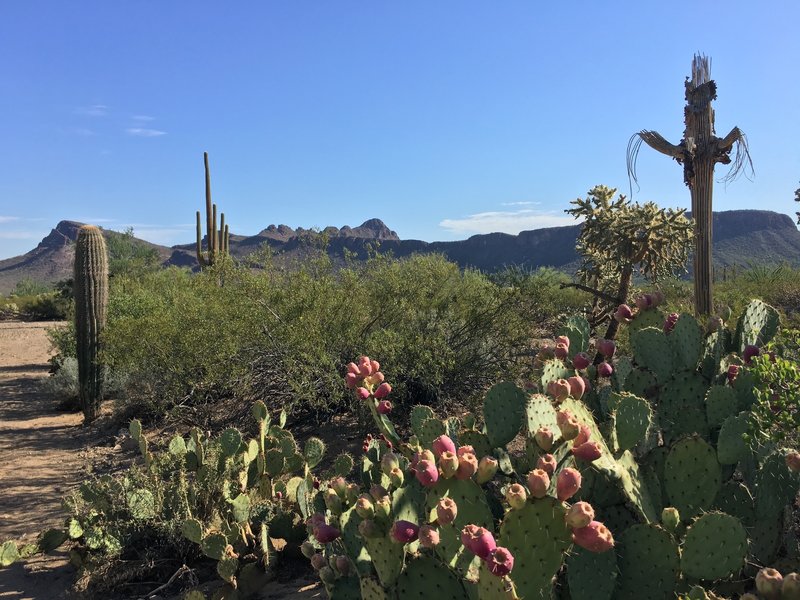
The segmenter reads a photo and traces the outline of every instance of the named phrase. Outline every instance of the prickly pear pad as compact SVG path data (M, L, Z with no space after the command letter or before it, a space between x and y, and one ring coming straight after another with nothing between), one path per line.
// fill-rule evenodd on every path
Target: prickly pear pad
M522 427L526 401L526 394L512 382L503 382L493 386L487 393L483 404L486 433L493 448L505 446L514 439Z
M387 536L371 538L365 538L365 545L372 560L372 563L383 586L388 588L392 586L397 580L403 568L404 557L405 555L403 545L393 541Z
M464 430L458 435L460 445L467 445L472 446L475 451L476 457L480 458L492 454L492 447L486 435L476 430Z
M671 505L679 510L682 520L686 521L711 506L721 486L721 469L714 450L705 440L695 436L680 440L673 445L667 457L664 470L664 483Z
M714 508L722 512L738 518L744 525L749 526L753 524L755 520L755 515L754 500L749 490L744 484L731 480L723 484L714 502Z
M667 316L660 310L651 308L643 311L639 311L633 321L627 326L632 336L634 332L636 332L648 327L662 330Z
M674 362L676 370L688 369L693 370L697 367L703 352L703 342L704 338L703 331L694 316L682 312L673 330L667 337L673 352Z
M360 581L360 591L362 600L390 600L390 596L383 588L377 580L371 577L363 577Z
M534 394L529 397L525 409L527 420L527 432L529 436L533 436L539 428L546 427L557 433L558 429L556 416L556 412L547 396L540 394Z
M547 384L558 379L565 379L575 375L574 371L566 368L563 362L557 359L550 359L545 362L542 369L541 383L542 389L546 389Z
M410 418L412 431L419 439L422 425L426 420L436 418L436 415L430 407L422 405L415 405L411 410Z
M728 417L723 423L719 433L717 444L717 453L718 461L724 465L734 465L744 458L749 450L742 436L748 432L749 424L749 413L743 412L738 415Z
M498 545L508 548L515 558L515 565L511 575L520 597L526 599L549 598L552 585L552 579L561 566L564 551L568 548L571 542L571 535L565 521L565 509L563 504L550 496L530 501L522 509L509 511L502 524L498 541Z
M566 560L567 578L571 600L611 600L614 593L618 573L616 552L611 551L596 553L591 552L576 546Z
M748 548L747 533L739 520L731 515L717 512L704 514L692 523L687 530L683 545L681 559L681 567L684 574L693 579L715 580L725 578L738 572L744 564Z
M618 539L618 559L619 573L617 591L614 600L672 600L675 596L675 591L680 565L678 547L671 535L659 527L641 524L630 526Z
M407 567L397 581L397 592L398 598L413 600L469 600L469 596L466 591L459 576L449 568L428 556L421 555L409 563Z
M632 362L627 356L622 356L617 359L612 376L613 389L620 392L625 390L625 382L628 376L634 369Z
M513 584L509 578L501 578L494 575L489 571L485 561L481 561L478 577L477 592L479 600L510 600L517 597L514 591L508 590Z
M659 514L652 500L645 480L642 476L641 469L630 451L624 451L617 460L619 478L618 482L630 507L635 510L642 519L648 523L657 522L659 518Z
M568 318L562 327L556 332L556 336L565 335L569 338L570 342L569 350L572 357L576 353L588 351L590 339L590 326L588 322L584 317L575 315Z
M790 472L785 463L783 452L774 452L765 459L755 477L755 501L756 516L757 520L770 520L781 514L786 505L791 504L798 490L798 476Z
M713 429L721 426L725 419L739 412L739 404L736 392L733 388L725 386L715 386L709 388L706 394L705 400L708 425Z
M342 534L341 538L346 550L347 555L353 560L359 573L364 574L371 574L371 558L366 548L358 530L358 526L362 519L355 511L354 508L350 508L340 516L340 527Z
M741 355L746 345L763 345L769 342L777 332L780 320L779 315L774 308L760 300L755 299L750 302L742 314L737 324L735 343L736 348Z
M425 448L430 448L434 440L440 436L446 434L446 427L444 422L438 419L434 418L432 419L427 419L420 424L417 435L420 442Z
M655 375L647 369L641 368L636 368L631 371L626 378L624 387L625 391L629 392L639 397L650 399L654 397L657 384Z
M640 330L631 332L631 343L635 360L638 366L646 368L655 374L659 382L663 383L667 381L673 372L674 364L672 349L666 335L659 329L649 327Z
M651 407L649 402L632 394L624 392L620 394L613 393L609 399L609 406L612 410L615 436L617 444L620 450L627 450L631 449L646 438L648 430L651 425L653 416Z
M663 428L666 442L670 443L687 434L697 433L704 437L708 437L708 429L706 418L705 396L707 385L700 374L692 371L682 371L677 373L667 382L661 392L657 411L659 422Z

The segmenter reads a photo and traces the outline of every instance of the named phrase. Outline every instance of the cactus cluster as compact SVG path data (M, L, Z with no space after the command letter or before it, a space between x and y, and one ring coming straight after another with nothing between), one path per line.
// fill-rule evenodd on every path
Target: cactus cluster
M774 561L782 544L785 512L798 490L797 453L771 445L748 446L744 437L754 393L744 348L764 346L778 329L775 310L757 301L748 306L733 332L719 320L705 329L689 314L667 316L658 309L661 299L641 298L636 307L616 311L629 330L633 355L619 356L614 341L595 340L592 348L585 320L571 318L553 342L536 356L540 378L523 391L510 382L498 383L485 395L482 427L472 415L439 419L429 407L415 407L411 414L411 437L399 439L386 414L377 411L379 386L387 386L377 362L364 358L348 367L348 384L372 410L382 436L366 441L360 481L331 483L314 504L318 511L308 523L310 539L302 546L332 598L423 598L441 594L449 598L523 598L621 599L693 597L716 598L745 593L759 566ZM511 452L508 446L522 434L525 452ZM594 365L589 357L594 349L602 360Z

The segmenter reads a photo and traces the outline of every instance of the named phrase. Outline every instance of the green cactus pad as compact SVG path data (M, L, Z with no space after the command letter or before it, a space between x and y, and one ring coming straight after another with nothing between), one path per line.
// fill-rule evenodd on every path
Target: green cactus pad
M249 522L250 514L250 500L247 494L240 494L230 502L231 508L234 519L239 524L243 525Z
M204 536L200 544L201 550L206 556L215 560L221 560L225 555L225 550L228 544L227 538L222 533L212 533Z
M678 509L684 522L690 519L701 511L711 507L721 485L721 469L714 450L706 441L698 437L689 437L676 442L672 447L667 457L664 469L664 483L671 505Z
M551 401L547 396L540 394L534 394L529 397L526 403L525 408L527 423L527 431L529 436L533 436L539 428L544 427L550 428L557 436L559 430L558 429L556 417L556 411L553 407Z
M440 527L440 542L434 551L448 564L466 572L475 558L471 553L464 551L460 537L461 531L467 524L473 524L487 528L490 532L494 532L494 520L482 488L471 480L441 479L428 491L426 508L429 512L434 510L440 498L448 497L452 498L458 507L456 519L451 525Z
M342 513L339 520L341 535L341 539L346 549L346 553L355 564L359 574L366 575L372 572L371 559L363 540L358 531L358 526L362 519L352 508Z
M253 418L257 421L265 421L268 417L268 413L267 408L264 402L258 399L253 405L251 409L251 413Z
M418 435L419 442L426 448L430 448L434 440L440 436L446 434L446 427L444 422L435 418L433 419L427 419L420 425Z
M723 357L728 353L731 346L731 334L726 328L709 334L704 341L704 355L701 364L701 371L704 377L708 380L712 380L721 373L721 365Z
M285 467L285 461L284 456L280 449L275 448L266 452L265 458L265 472L271 477L277 477L282 473Z
M238 559L232 557L226 556L217 563L217 572L221 579L229 583L233 582L239 567L239 563Z
M360 592L362 600L390 600L393 598L381 585L379 581L372 577L362 577L360 580Z
M630 372L626 378L624 390L639 397L650 399L655 397L658 383L655 376L650 370L642 368L636 368Z
M148 489L138 489L133 491L128 495L127 502L130 513L133 518L139 520L152 519L155 515L155 500L153 495Z
M635 510L641 519L648 523L658 522L660 514L650 495L650 491L642 474L642 471L630 451L626 451L617 458L618 482L630 507Z
M757 387L757 383L753 374L748 369L742 368L735 379L732 388L736 391L739 402L739 410L749 410L757 400L755 393Z
M675 374L665 385L660 394L657 412L659 422L664 431L665 442L669 444L684 435L696 433L704 437L708 437L708 428L706 417L705 397L707 385L698 372L682 371Z
M302 472L304 468L305 464L305 460L303 455L299 452L295 452L289 456L285 460L285 466L284 473L293 473Z
M242 437L240 432L234 428L228 428L221 433L219 437L220 448L226 457L231 457L238 453L242 443Z
M744 525L748 526L754 523L755 519L755 511L754 500L748 489L744 484L731 480L724 483L721 487L714 502L714 508L722 512L738 518Z
M403 545L395 542L387 536L373 538L365 538L364 543L376 572L381 583L386 589L394 585L403 569L403 563L405 554Z
M466 591L459 576L449 568L429 556L422 555L410 561L406 568L397 581L397 594L399 598L411 600L430 600L433 596L438 600L469 600L469 596Z
M641 522L638 516L624 504L617 504L603 507L596 507L596 519L602 522L612 533L616 538L624 531L633 525Z
M459 442L461 446L465 445L472 446L475 451L476 457L481 457L491 455L492 451L492 447L487 436L479 431L473 430L464 430L459 435Z
M705 399L707 419L709 427L713 429L720 427L725 420L729 417L737 414L740 410L737 395L733 388L725 386L713 386L708 389Z
M19 552L16 543L12 541L5 541L0 548L0 567L8 567L19 559Z
M631 344L635 361L639 367L643 367L654 373L658 381L662 383L669 379L674 369L673 351L667 337L661 329L649 327L640 330L631 332Z
M182 600L207 600L207 597L203 591L199 590L190 590L183 596Z
M453 416L447 418L444 423L445 423L446 435L452 439L455 443L459 443L458 442L459 433L462 428L461 422L458 417Z
M325 453L325 443L317 437L311 437L306 440L306 444L303 448L303 458L308 465L308 469L312 469L318 465Z
M744 435L748 432L749 426L749 412L743 412L738 415L728 417L723 423L719 433L717 445L717 453L718 461L724 465L734 465L744 458L750 450L744 440Z
M392 493L392 515L395 520L405 520L414 523L422 524L427 521L428 511L426 507L427 492L417 480L411 480L405 485Z
M203 525L198 519L186 519L181 526L181 532L185 538L197 544L201 543L203 536Z
M334 462L333 468L335 475L345 477L350 474L354 466L354 459L349 453L343 452L337 456Z
M576 546L573 551L566 559L567 578L571 600L611 600L614 593L618 573L616 552L593 553Z
M498 540L498 545L505 547L516 557L512 577L520 597L525 599L550 598L553 578L561 566L564 553L571 543L571 533L565 522L566 509L562 503L549 496L539 499L530 500L522 509L509 511L502 523Z
M244 444L245 450L242 457L244 464L248 465L256 459L258 455L260 450L258 441L254 439L250 439L247 443Z
M226 583L221 587L216 589L212 595L210 600L241 600L241 595L238 590L228 583Z
M477 600L510 600L518 598L511 576L502 578L493 575L489 570L485 561L481 561L477 573L478 580L477 587ZM469 579L465 582L470 598L475 599L475 588L470 588Z
M646 328L655 328L661 331L663 328L666 316L661 310L652 308L643 311L639 311L632 322L627 327L631 335Z
M748 527L749 541L749 552L750 560L758 565L772 564L776 558L783 538L783 515L781 514L776 517L769 519L757 520L752 526Z
M634 366L630 359L626 356L620 356L616 361L612 375L612 379L613 389L618 392L624 391L627 378L634 369Z
M131 436L133 440L138 442L141 436L142 432L142 427L141 422L137 419L133 419L129 425L129 431Z
M651 525L633 525L621 534L617 540L617 547L619 574L615 600L672 600L675 596L675 591L680 567L678 547L670 534L659 527Z
M655 509L660 513L663 508L669 505L669 499L663 484L664 476L664 468L669 451L667 447L660 446L653 449L646 454L641 461L641 471Z
M67 525L67 533L70 539L76 540L80 538L83 534L83 528L80 522L76 518L71 518Z
M609 406L613 412L614 432L618 448L622 450L631 449L646 438L653 419L652 409L648 401L632 394L624 392L620 394L614 393L609 397Z
M756 517L759 521L766 520L771 520L782 513L785 506L792 503L798 491L798 476L790 471L786 465L783 452L774 452L765 459L755 477L755 486L754 490Z
M237 588L241 593L244 598L250 598L254 596L266 586L271 581L274 575L266 573L260 565L255 563L248 563L242 566L237 576Z
M184 438L181 436L176 434L170 441L168 448L169 453L175 456L183 456L186 454L187 450L186 444Z
M546 389L547 384L558 379L565 379L574 375L574 371L567 368L561 360L555 359L550 359L545 361L542 367L542 375L540 380L542 389Z
M681 557L681 569L688 578L707 580L723 579L738 572L744 565L748 547L747 532L737 517L718 512L703 514L688 527L683 543Z
M422 425L426 420L437 418L434 412L430 407L422 405L415 405L411 410L410 418L412 430L417 437L420 437L420 433Z
M674 370L695 370L702 356L704 336L702 329L694 317L686 313L682 313L677 321L673 330L666 336L672 349L674 360Z
M755 299L749 303L737 322L736 335L734 343L737 351L741 354L747 345L753 345L762 346L772 340L778 330L780 320L778 312L774 308L760 300Z
M562 402L560 408L571 412L581 424L588 426L591 431L591 441L595 441L599 443L601 448L601 456L589 465L580 465L581 471L585 470L584 467L589 467L599 469L604 469L616 472L617 466L611 452L605 443L605 439L598 428L593 415L586 405L581 401L576 400L572 398L568 398Z
M493 448L504 447L516 437L522 427L526 402L526 394L512 382L502 382L491 387L485 397L483 405L483 416L487 436Z
M575 315L569 317L560 329L556 330L556 336L566 335L570 340L569 351L570 357L580 352L587 352L589 347L590 339L590 326L585 317Z

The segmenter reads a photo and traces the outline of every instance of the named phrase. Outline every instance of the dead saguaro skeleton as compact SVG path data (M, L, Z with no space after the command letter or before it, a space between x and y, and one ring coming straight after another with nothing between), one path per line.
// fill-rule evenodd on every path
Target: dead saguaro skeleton
M643 130L633 135L629 143L627 156L629 177L636 182L636 158L642 142L661 153L671 157L683 166L685 184L690 188L692 204L692 215L695 221L694 278L694 293L696 314L701 315L712 313L712 214L713 174L716 163L731 164L730 170L722 182L732 181L746 167L752 168L746 137L738 127L734 127L724 138L716 138L714 124L715 117L711 102L717 98L716 82L710 78L709 57L695 54L692 64L692 77L686 79L685 86L686 105L684 109L685 121L684 138L675 146L655 131ZM735 149L735 156L731 160L731 154Z

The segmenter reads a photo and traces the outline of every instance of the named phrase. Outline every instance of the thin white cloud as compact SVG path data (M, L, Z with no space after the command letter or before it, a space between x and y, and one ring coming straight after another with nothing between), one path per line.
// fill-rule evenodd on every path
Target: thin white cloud
M85 116L98 117L102 117L107 116L108 112L108 106L101 104L94 104L89 106L77 108L76 111L77 113Z
M35 232L23 230L14 230L10 231L0 231L0 239L16 240L37 239L41 239L43 236L41 232Z
M17 221L21 218L17 217L11 216L6 216L0 215L0 223L6 223L10 222Z
M136 121L145 122L149 122L155 120L155 117L154 117L147 115L132 115L132 119Z
M519 201L517 202L507 202L500 204L503 206L529 206L542 204L540 202L528 201Z
M166 135L167 132L155 129L136 127L128 128L125 130L128 135L136 137L157 137L161 136Z
M462 218L441 220L439 226L455 234L482 234L498 232L507 233L515 235L522 231L575 224L575 220L572 216L560 214L556 212L539 211L531 209L523 209L516 211L495 211L472 214Z
M96 224L101 223L113 223L118 220L111 218L77 218L73 220L84 223Z

